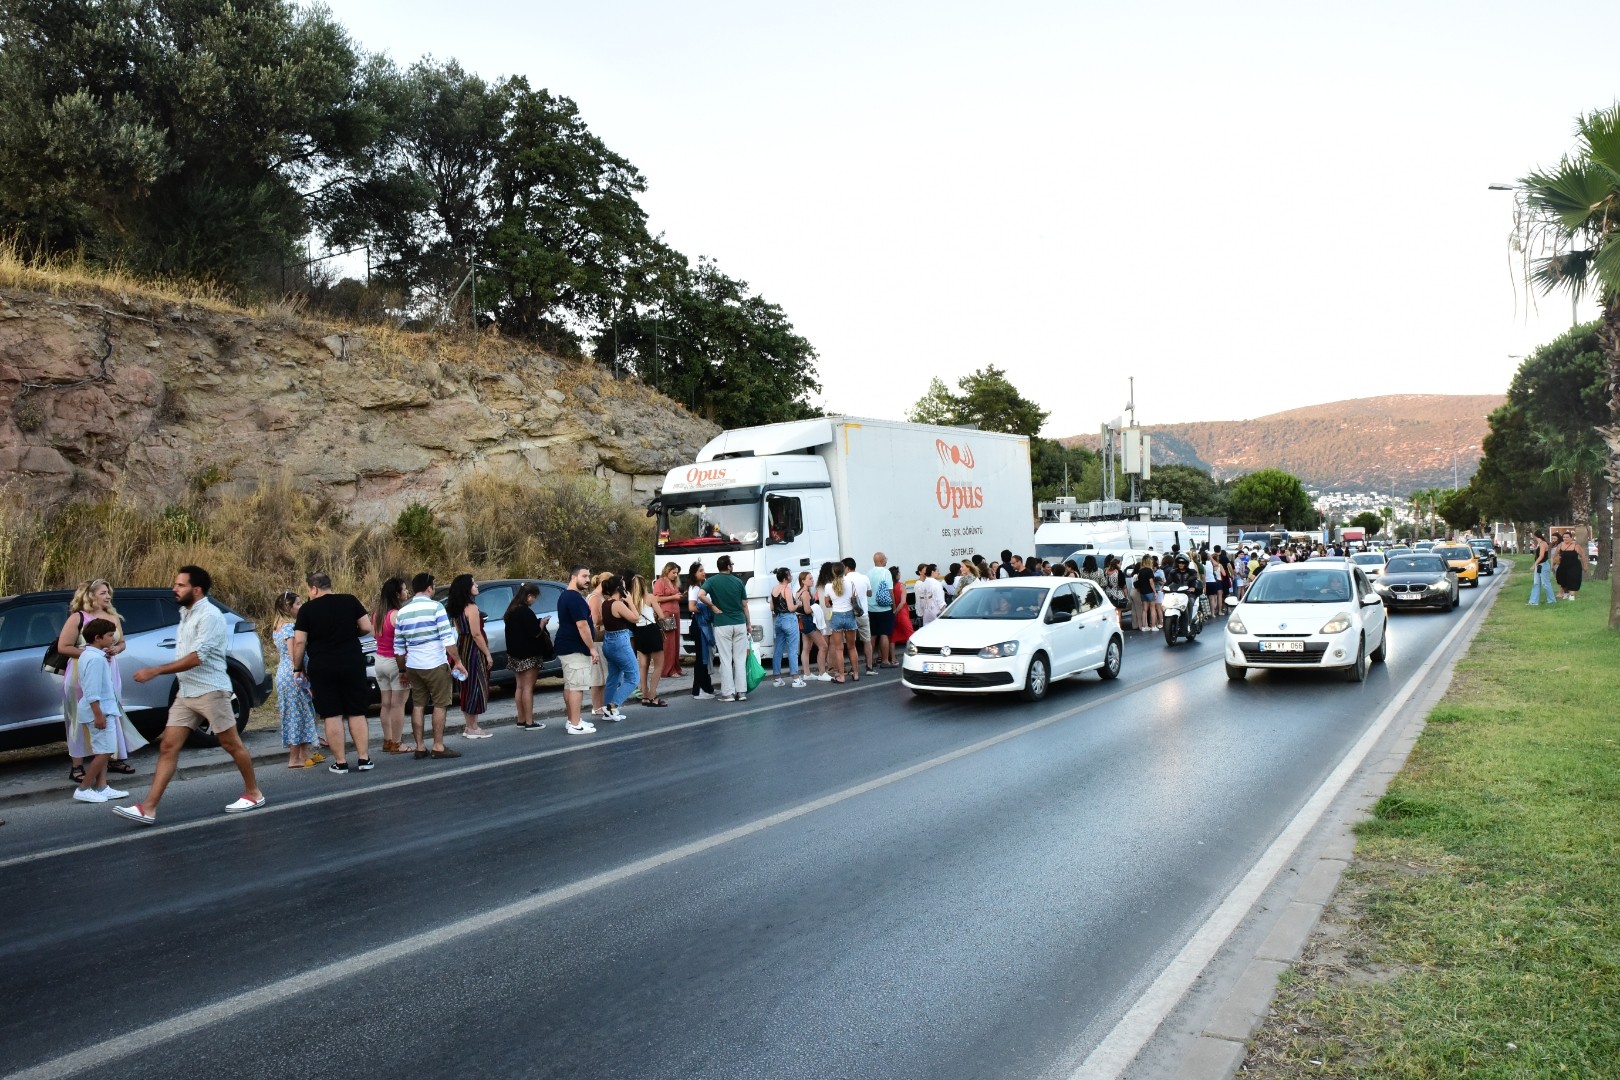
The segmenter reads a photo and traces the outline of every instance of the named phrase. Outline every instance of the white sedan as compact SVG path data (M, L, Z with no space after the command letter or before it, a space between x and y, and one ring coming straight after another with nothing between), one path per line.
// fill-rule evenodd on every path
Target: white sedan
M1364 680L1370 662L1382 662L1388 657L1387 620L1384 603L1361 568L1346 560L1267 565L1227 620L1225 670L1230 680L1243 680L1249 668L1338 669L1357 682Z
M959 595L939 618L915 631L906 647L901 681L916 694L1021 691L1027 701L1043 699L1052 681L1094 670L1105 680L1118 677L1124 644L1117 611L1098 587L1088 579L1023 577L980 582Z
M1351 556L1351 560L1357 564L1371 578L1382 574L1387 563L1387 556L1381 551L1357 552Z

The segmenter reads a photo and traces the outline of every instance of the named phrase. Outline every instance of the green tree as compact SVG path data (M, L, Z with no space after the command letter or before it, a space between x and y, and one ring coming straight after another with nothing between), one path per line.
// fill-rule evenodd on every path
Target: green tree
M1309 496L1297 477L1282 470L1262 469L1239 478L1232 487L1229 498L1232 513L1242 525L1266 525L1280 521L1287 528L1296 530L1310 528L1317 522L1317 515Z
M1102 467L1099 455L1081 447L1067 447L1058 441L1036 437L1031 439L1032 488L1036 501L1048 501L1067 494L1082 503L1101 497L1102 483Z
M1599 339L1607 370L1608 419L1601 432L1606 446L1605 476L1610 492L1620 491L1620 102L1593 111L1577 119L1578 146L1552 169L1534 171L1520 180L1517 243L1526 258L1527 278L1542 293L1564 290L1576 297L1590 291L1597 296L1602 310ZM1609 626L1620 631L1620 588L1612 593ZM1619 506L1612 506L1609 531L1612 538ZM1611 575L1615 557L1611 543Z
M1367 537L1371 538L1380 532L1384 524L1384 519L1377 513L1370 511L1364 511L1357 514L1346 522L1347 527L1363 529Z
M1184 516L1219 516L1226 512L1226 500L1221 487L1209 472L1190 465L1180 464L1154 465L1150 479L1141 486L1142 497L1146 499L1162 499L1182 505Z
M1488 416L1489 431L1482 444L1483 455L1468 487L1471 501L1490 519L1524 523L1543 523L1566 516L1569 509L1568 493L1556 480L1551 470L1551 457L1546 447L1530 426L1522 408L1510 401Z
M1483 514L1473 499L1473 493L1469 487L1441 492L1436 508L1440 516L1452 530L1470 530L1483 523Z
M192 0L0 0L0 227L16 234L27 249L53 253L81 250L93 261L125 265L141 271L241 282L276 275L309 227L316 182L341 171L368 145L375 130L371 111L354 91L358 57L345 32L322 7L301 8L283 0L238 0L230 5Z
M932 380L926 394L908 410L907 417L915 422L940 423L955 426L973 426L980 429L1036 437L1050 414L1019 392L1006 377L1006 373L992 364L957 380L958 392L952 394L937 378Z

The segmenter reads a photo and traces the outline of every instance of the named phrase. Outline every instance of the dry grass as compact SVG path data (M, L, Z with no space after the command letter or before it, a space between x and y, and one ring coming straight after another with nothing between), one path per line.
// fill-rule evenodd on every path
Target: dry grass
M108 297L127 302L133 297L155 299L185 306L195 306L229 314L263 314L258 310L243 308L226 289L211 283L137 277L121 269L99 267L86 263L81 257L31 258L24 255L13 241L0 242L0 287L38 292L55 297L82 298L86 296Z

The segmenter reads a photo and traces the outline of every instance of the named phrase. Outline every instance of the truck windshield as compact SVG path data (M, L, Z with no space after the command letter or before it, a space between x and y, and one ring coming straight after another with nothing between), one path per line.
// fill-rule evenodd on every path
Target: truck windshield
M761 509L758 501L751 499L745 502L710 502L663 506L659 513L657 551L711 552L740 550L759 546Z

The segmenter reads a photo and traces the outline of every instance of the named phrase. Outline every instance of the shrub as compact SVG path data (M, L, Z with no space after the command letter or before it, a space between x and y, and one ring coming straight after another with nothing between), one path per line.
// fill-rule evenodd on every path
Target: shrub
M438 525L432 508L419 502L412 502L399 514L393 530L394 536L404 544L408 552L423 562L435 565L442 564L446 558L447 546L444 530Z

